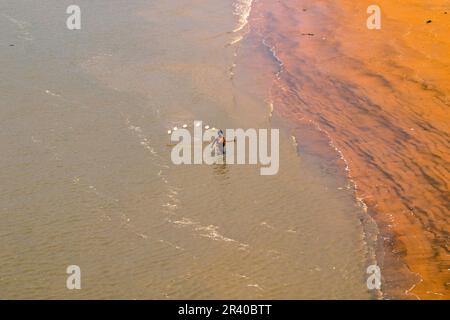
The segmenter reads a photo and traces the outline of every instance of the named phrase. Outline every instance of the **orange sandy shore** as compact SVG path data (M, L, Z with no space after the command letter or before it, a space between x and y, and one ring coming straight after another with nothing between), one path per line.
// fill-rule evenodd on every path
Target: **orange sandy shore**
M349 176L355 183L357 196L367 204L369 213L376 219L382 235L383 257L377 257L382 266L384 296L390 298L450 299L449 213L450 209L450 96L450 2L435 0L426 1L390 0L378 0L376 4L382 9L381 30L369 30L366 26L367 8L373 2L361 1L260 0L255 2L250 22L252 32L270 45L283 65L283 70L270 89L275 112L301 124L313 124L322 130L342 153L349 167Z

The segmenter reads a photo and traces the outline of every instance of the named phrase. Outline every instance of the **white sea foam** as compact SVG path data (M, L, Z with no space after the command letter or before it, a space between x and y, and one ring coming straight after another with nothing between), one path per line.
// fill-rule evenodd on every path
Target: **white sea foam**
M19 29L19 38L29 41L33 40L33 37L29 30L32 28L31 24L27 22L19 20L6 14L2 14L2 16L9 20L12 23Z
M273 226L264 221L260 223L260 225L270 229L275 229Z
M166 240L160 239L159 242L162 243L167 244L172 247L178 250L185 250L185 249L168 241Z
M154 148L151 145L150 139L145 136L141 127L132 125L129 120L130 119L126 119L126 121L128 128L140 141L139 143L146 149L150 151L154 156L157 156L158 154Z
M172 221L168 220L171 222L175 224L184 226L188 225L192 225L195 223L192 220L184 217L180 220Z
M54 97L61 97L61 95L53 92L49 90L45 90L45 93Z
M277 54L275 46L270 45L266 39L263 39L262 42L263 45L267 47L271 54L273 58L277 63L279 67L279 69L276 74L276 78L279 80L284 69L284 64Z
M249 284L246 286L251 287L253 287L261 291L265 290L259 285L257 284Z
M232 31L234 32L238 32L244 28L248 23L248 19L250 15L252 7L253 0L238 0L233 4L234 10L234 14L239 17L238 18L238 22L236 28Z
M207 226L202 226L200 225L195 228L196 231L200 231L200 236L212 239L213 240L219 240L227 242L238 242L235 240L224 236L218 232L218 226L211 225Z
M273 115L274 107L274 105L272 101L270 101L269 104L269 119L271 119Z
M239 42L244 38L244 34L242 32L247 25L248 21L252 8L253 0L236 0L233 4L234 9L232 13L238 17L237 23L235 27L232 32L237 35L231 41L228 45L233 45Z
M184 227L191 226L198 235L202 237L208 238L212 240L218 241L229 242L238 244L240 250L247 250L249 246L248 244L240 242L234 239L227 237L218 232L219 227L214 225L210 225L206 226L202 225L198 222L197 222L185 217L180 220L174 220L176 221L168 220L168 221L179 226Z
M243 36L241 35L237 37L230 42L229 45L232 45L239 42L243 39Z

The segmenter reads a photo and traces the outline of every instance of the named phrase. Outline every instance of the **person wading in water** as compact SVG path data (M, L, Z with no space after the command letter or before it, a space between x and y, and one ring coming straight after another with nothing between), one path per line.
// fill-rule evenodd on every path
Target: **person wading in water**
M219 130L218 133L218 135L214 141L212 145L212 148L216 148L215 151L216 151L216 155L225 155L226 151L226 144L227 142L224 136L224 134L223 130ZM233 140L228 142L235 142L236 139Z

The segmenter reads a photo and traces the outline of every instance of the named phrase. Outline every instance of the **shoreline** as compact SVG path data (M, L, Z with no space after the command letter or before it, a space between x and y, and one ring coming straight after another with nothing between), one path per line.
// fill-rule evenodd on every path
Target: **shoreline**
M355 207L357 207L359 212L356 216L359 225L357 229L361 234L366 249L365 260L366 266L377 265L377 256L380 250L377 240L380 234L376 223L372 217L367 211L367 205L357 195L354 181L349 178L348 171L348 164L340 151L332 142L326 132L310 122L300 123L295 123L287 117L283 117L279 112L274 114L274 107L272 97L273 83L280 80L284 70L283 63L278 57L275 48L270 46L262 35L257 33L251 24L253 19L262 19L258 17L250 17L249 33L245 33L245 44L253 48L244 54L254 53L251 64L262 66L266 77L266 81L269 85L263 85L259 93L265 96L265 105L267 105L267 121L269 125L278 124L285 134L285 139L289 139L291 145L295 148L297 156L304 161L316 163L320 163L320 167L344 186L336 189L349 194ZM383 299L383 291L376 289L367 291L371 299ZM366 267L360 271L363 277L362 282L366 282ZM255 14L259 15L258 8L254 8ZM297 138L302 136L302 140L298 142ZM248 61L248 57L243 59Z
M330 143L348 164L348 178L354 182L356 200L366 204L369 216L375 220L381 233L377 253L384 280L382 289L386 298L425 298L438 299L448 297L449 293L446 282L449 277L446 268L445 240L448 228L445 212L445 187L439 189L439 179L445 180L446 174L428 170L430 162L443 168L447 162L444 155L448 148L444 140L448 133L445 124L446 95L436 99L430 95L445 92L444 73L438 72L441 78L428 79L431 92L414 81L414 75L391 75L392 65L410 65L388 51L388 57L379 61L367 51L373 50L381 55L388 49L403 47L404 52L413 54L413 48L402 42L389 43L390 47L385 47L385 37L393 37L387 31L392 32L394 36L403 32L397 21L405 17L386 5L391 11L384 24L388 30L374 36L358 26L366 20L362 4L353 9L348 1L342 1L343 7L330 7L320 2L292 0L286 4L262 2L255 3L254 16L250 16L251 31L268 43L283 70L276 74L271 92L275 112L298 123L311 123L328 136ZM417 101L430 101L435 115L417 114ZM435 60L427 60L420 56L428 68L437 66L445 57L436 55ZM339 17L348 22L350 16L359 10L364 14L352 17L350 26L339 25ZM370 50L358 50L353 43L369 45ZM442 53L450 42L441 37ZM422 77L429 76L429 69L422 67ZM428 148L428 155L418 153L420 148ZM411 170L408 174L402 170L401 163ZM412 96L407 96L415 86L419 88ZM419 40L427 30L416 33ZM436 143L430 135L441 138ZM441 161L436 163L436 155L440 156ZM425 125L436 131L425 130ZM361 121L355 124L353 117ZM417 159L411 164L406 163Z

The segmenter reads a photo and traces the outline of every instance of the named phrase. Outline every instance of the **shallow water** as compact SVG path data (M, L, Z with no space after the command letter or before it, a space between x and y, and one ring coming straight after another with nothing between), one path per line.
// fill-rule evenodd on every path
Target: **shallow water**
M290 124L275 115L271 117L267 91L278 68L276 63L260 66L257 59L270 56L270 51L260 48L246 35L248 6L234 7L232 1L209 0L175 1L79 1L82 9L82 30L70 31L65 28L66 1L48 1L37 3L18 1L0 5L2 75L0 79L0 142L2 146L0 161L0 298L135 298L139 299L266 298L374 298L366 286L366 267L374 262L367 229L365 212L354 198L352 189L334 162L336 154L326 160L292 143ZM185 123L192 126L194 119L219 128L281 128L280 171L276 176L260 176L258 166L217 165L175 166L170 160L168 129ZM66 289L66 267L73 264L81 266L82 290Z

